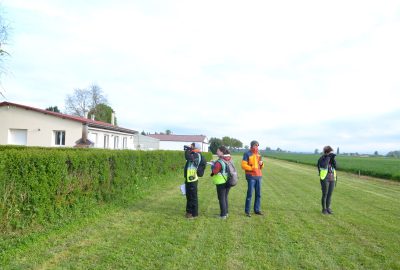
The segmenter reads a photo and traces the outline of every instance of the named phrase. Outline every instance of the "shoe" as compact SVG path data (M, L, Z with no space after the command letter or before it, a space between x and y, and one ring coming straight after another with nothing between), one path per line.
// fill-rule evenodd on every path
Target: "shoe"
M328 210L327 209L323 209L322 212L322 214L328 214Z
M227 219L227 216L220 216L217 218L222 219L224 219L222 220Z
M185 217L189 219L193 219L194 218L192 214L190 213L186 213Z
M256 215L262 215L264 214L260 211L255 212Z
M327 210L328 214L333 214L333 210L329 208L325 209Z
M246 212L247 213L245 213L247 217L251 217L251 214Z

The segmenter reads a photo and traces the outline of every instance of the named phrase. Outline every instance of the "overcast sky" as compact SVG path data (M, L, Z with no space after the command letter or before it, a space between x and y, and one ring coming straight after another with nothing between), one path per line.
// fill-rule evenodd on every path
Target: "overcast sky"
M85 88L94 83L102 88L117 116L119 125L126 128L154 133L168 129L177 134L202 134L213 137L229 136L240 140L247 146L253 138L259 141L262 148L268 147L296 151L313 151L327 145L340 148L341 152L382 153L400 149L400 1L319 1L238 1L140 0L136 1L68 0L3 0L0 7L11 28L9 42L5 48L11 55L6 61L7 74L2 76L2 90L8 101L40 108L57 106L63 110L66 96L76 88Z

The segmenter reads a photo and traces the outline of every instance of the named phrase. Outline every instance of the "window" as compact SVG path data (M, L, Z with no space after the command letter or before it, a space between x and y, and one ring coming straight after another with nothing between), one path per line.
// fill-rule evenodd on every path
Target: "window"
M104 135L104 148L109 148L109 135Z
M98 140L97 142L98 135L99 134L90 132L88 135L89 140L93 142L94 143L94 147L98 147Z
M27 145L27 130L25 129L10 129L9 131L8 144L19 145Z
M118 136L114 136L114 149L119 149L119 137Z
M123 149L127 149L127 137L124 137L123 140Z
M54 139L55 139L54 141L55 145L60 146L65 146L65 131L54 131Z

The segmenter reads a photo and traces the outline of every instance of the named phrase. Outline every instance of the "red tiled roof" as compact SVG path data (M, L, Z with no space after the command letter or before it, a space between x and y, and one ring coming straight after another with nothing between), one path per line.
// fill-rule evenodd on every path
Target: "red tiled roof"
M0 107L3 106L13 106L21 108L28 110L39 112L41 113L50 115L64 119L68 119L74 121L80 122L84 124L86 124L90 127L94 127L124 132L129 133L137 133L137 131L133 130L127 129L113 125L109 123L93 120L77 116L69 115L55 112L36 108L24 105L8 102L0 102Z
M205 135L178 135L170 134L172 135L160 134L149 134L151 135L146 135L160 140L161 141L173 141L192 142L204 142L204 141L206 137Z

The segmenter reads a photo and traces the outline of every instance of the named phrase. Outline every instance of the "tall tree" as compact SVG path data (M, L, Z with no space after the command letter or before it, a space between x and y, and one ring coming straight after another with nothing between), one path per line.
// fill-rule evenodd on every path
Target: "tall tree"
M60 111L57 106L51 106L45 109L48 111L52 111L55 112L60 113Z
M0 10L0 76L5 72L5 68L3 64L4 62L5 57L9 56L9 54L4 48L7 43L8 38L8 34L9 26L4 16L3 17L3 12L4 11ZM2 91L0 91L0 94L4 99L5 97Z
M168 135L172 134L172 131L168 129L165 131L166 135Z
M108 101L104 95L102 89L94 84L88 87L90 88L82 89L78 88L74 89L74 93L71 95L67 95L65 102L66 112L70 114L82 117L86 117L88 113L98 105L103 104L107 105Z
M93 114L94 116L94 120L108 123L112 123L112 118L114 110L109 106L105 104L97 104L95 107L90 110L88 114L88 118L92 118ZM114 115L114 125L117 125L117 120Z
M209 141L209 145L210 151L214 154L216 154L217 149L222 145L223 145L222 140L218 138L213 138L212 136Z

